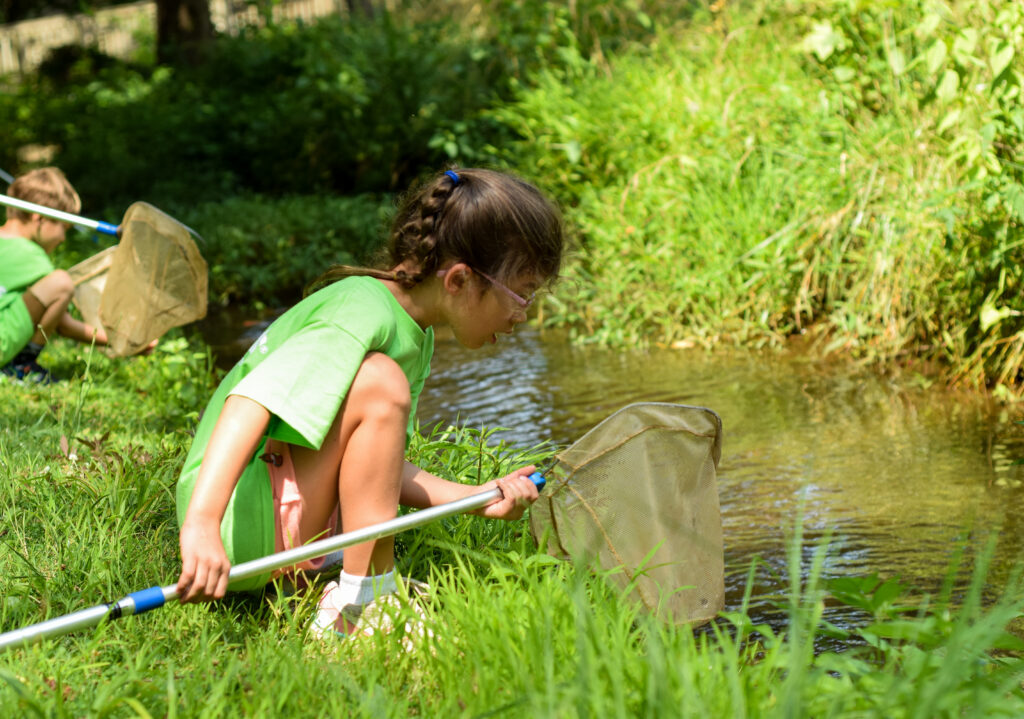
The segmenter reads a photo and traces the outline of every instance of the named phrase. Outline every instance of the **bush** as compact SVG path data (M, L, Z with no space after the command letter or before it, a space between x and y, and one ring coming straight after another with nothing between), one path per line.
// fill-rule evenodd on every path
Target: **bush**
M958 376L971 382L1014 383L1021 379L1024 322L1017 307L1024 282L1024 167L1020 149L1024 144L1024 112L1020 104L1024 80L1024 5L990 0L963 0L943 5L916 0L897 7L867 3L801 3L802 47L809 71L855 116L887 114L901 116L914 125L912 142L934 152L939 171L949 175L949 184L932 188L921 209L943 223L943 259L945 266L938 288L939 302L923 323L940 348L936 354L958 368Z
M285 193L387 191L403 187L426 167L433 169L452 159L465 161L469 144L445 141L464 134L467 123L492 100L496 79L486 63L479 62L481 49L468 42L453 21L407 22L386 13L369 25L330 17L313 26L278 25L219 40L205 63L195 68L158 68L150 73L124 64L103 70L87 82L37 78L0 103L4 134L20 124L18 140L58 146L55 162L71 177L90 206L123 203L141 196L156 202L217 200L242 191Z
M210 268L210 300L214 305L241 304L257 307L279 307L298 301L307 285L333 264L368 264L384 242L386 225L392 206L389 198L365 195L352 197L233 198L222 203L209 203L181 211L179 218L202 235L201 250Z
M618 55L606 68L581 57L571 73L549 70L494 115L522 138L503 155L508 164L533 167L539 184L556 190L583 245L566 286L548 306L547 322L574 324L579 338L619 345L653 343L683 346L721 342L772 343L804 333L824 352L842 351L878 363L909 357L940 361L955 381L1008 386L1019 384L1024 360L1024 315L1015 307L1024 273L1022 170L1018 158L1024 116L1018 107L1024 51L1020 8L980 0L965 0L937 19L925 4L795 2L771 6L771 14L742 9L724 18L703 17L662 35L651 47ZM731 29L724 35L709 31L718 23Z

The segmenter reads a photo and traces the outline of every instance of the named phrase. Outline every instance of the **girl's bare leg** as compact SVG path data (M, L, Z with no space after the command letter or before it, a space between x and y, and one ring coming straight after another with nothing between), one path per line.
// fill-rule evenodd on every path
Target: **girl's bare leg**
M62 270L56 270L30 286L22 298L37 329L31 341L41 345L46 343L47 339L55 335L58 323L66 312L74 292L74 284L69 274Z
M346 398L319 451L293 446L291 451L298 485L304 500L300 541L306 541L316 536L325 527L336 502L340 502L343 531L347 532L394 518L398 509L404 461L405 435L411 403L408 381L396 362L383 354L371 353L364 359ZM350 575L367 576L389 572L394 568L393 538L388 537L346 548L344 554L344 570Z

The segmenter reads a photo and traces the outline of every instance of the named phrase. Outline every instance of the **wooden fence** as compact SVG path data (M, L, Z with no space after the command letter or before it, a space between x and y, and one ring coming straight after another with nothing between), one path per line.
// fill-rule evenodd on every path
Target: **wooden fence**
M0 75L30 72L38 66L52 48L67 45L91 46L115 57L129 57L137 47L140 36L152 36L155 32L156 5L150 0L104 9L88 15L58 15L0 26ZM216 31L233 35L242 27L258 24L260 19L256 6L235 0L210 0L211 18ZM278 20L297 19L308 21L333 13L345 13L345 0L280 0L273 5L274 18Z

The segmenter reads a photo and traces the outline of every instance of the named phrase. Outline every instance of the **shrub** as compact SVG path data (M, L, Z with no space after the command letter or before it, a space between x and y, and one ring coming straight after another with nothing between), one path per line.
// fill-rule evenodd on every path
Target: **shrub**
M450 159L464 160L470 144L445 142L446 137L464 135L466 124L492 100L493 71L478 61L482 49L468 42L451 20L410 23L384 12L370 24L330 17L313 26L277 25L218 40L207 62L196 68L157 68L150 73L124 64L98 72L86 82L37 78L0 103L4 132L23 121L18 139L58 146L54 163L65 169L90 205L126 202L144 195L158 203L219 199L243 191L284 193L385 191L404 186L426 167L434 169Z
M548 305L547 322L574 324L581 338L612 344L712 344L725 340L759 344L806 332L823 352L841 351L877 362L910 357L941 361L955 380L992 385L1019 383L1024 355L1024 322L1014 304L1021 281L1021 166L1016 157L1024 116L1015 104L1021 84L1020 8L966 0L938 19L922 4L792 2L764 12L740 10L724 18L702 17L662 35L651 47L622 54L605 67L581 58L572 73L549 70L494 115L522 138L503 155L509 164L532 167L539 183L556 190L582 243L565 289ZM731 28L725 36L711 31L717 22ZM970 85L951 94L948 84Z

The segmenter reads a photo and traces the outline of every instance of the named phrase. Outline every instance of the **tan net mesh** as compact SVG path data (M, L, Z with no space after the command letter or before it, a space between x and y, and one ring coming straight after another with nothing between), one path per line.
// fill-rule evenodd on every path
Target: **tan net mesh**
M530 511L531 532L539 542L547 535L547 550L556 557L597 564L605 570L622 567L612 578L660 618L676 623L707 621L724 607L724 556L716 471L721 452L721 419L709 409L662 403L643 403L628 406L610 416L560 455L544 492Z
M114 356L127 356L139 352L170 329L204 317L207 309L207 266L185 226L151 205L139 202L129 206L121 225L121 240L119 244L69 269L76 284L75 303L85 320L106 330L110 344L108 353Z
M102 327L99 311L103 291L106 285L107 275L117 249L115 245L100 252L72 267L68 270L75 284L74 301L84 321L95 327Z

